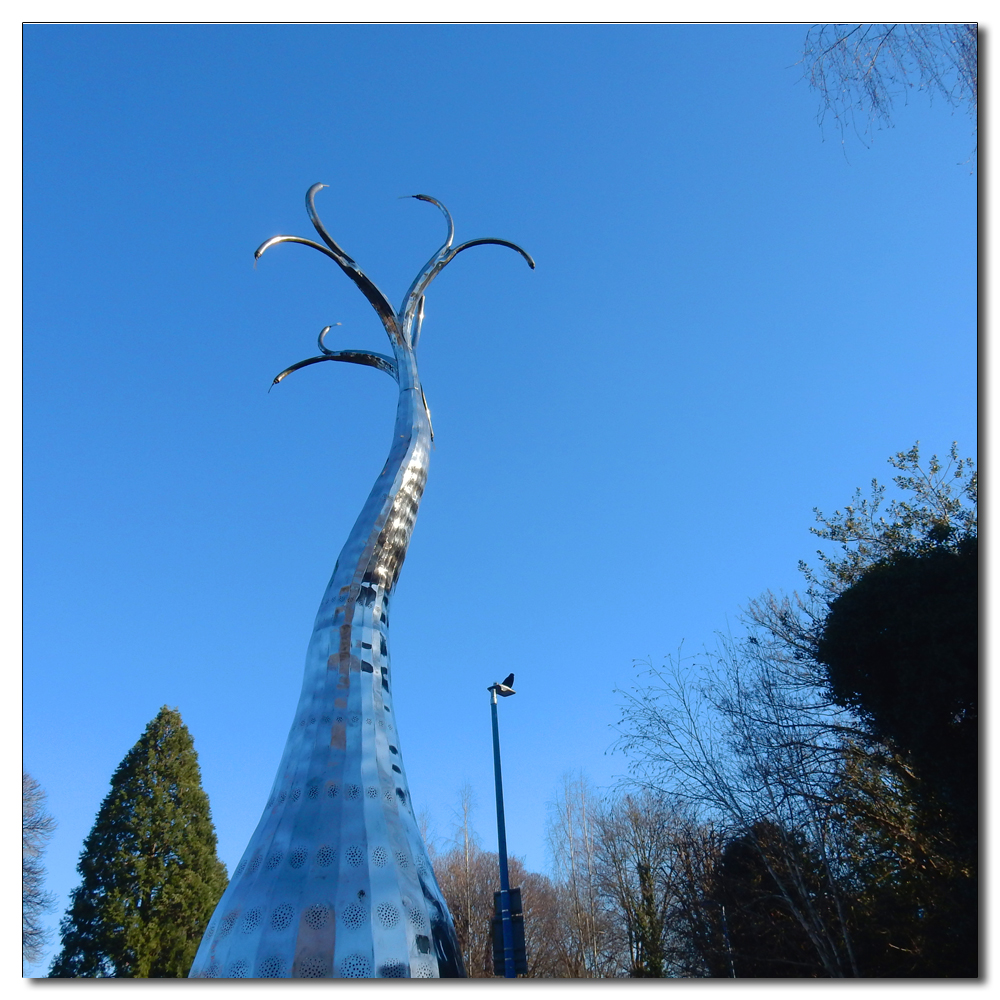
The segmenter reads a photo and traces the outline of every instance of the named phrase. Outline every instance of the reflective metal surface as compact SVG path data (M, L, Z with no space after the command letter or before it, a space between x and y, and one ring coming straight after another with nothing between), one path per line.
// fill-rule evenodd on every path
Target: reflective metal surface
M321 603L308 649L301 695L272 791L261 819L208 926L190 973L191 978L458 978L465 974L452 923L436 881L413 813L392 703L392 679L388 648L389 602L402 566L426 479L431 436L430 415L418 377L415 350L423 317L424 295L433 278L459 253L472 246L493 242L517 250L533 268L531 256L514 244L494 239L474 240L453 248L454 224L445 206L426 195L413 195L440 208L448 223L448 238L415 278L398 312L328 233L315 210L316 184L305 195L308 214L324 245L295 236L275 236L256 250L255 258L280 242L308 245L334 260L373 305L388 334L393 356L326 347L327 326L318 337L321 354L291 366L274 379L274 386L299 368L329 360L369 365L390 374L400 384L396 423L388 458L342 550Z

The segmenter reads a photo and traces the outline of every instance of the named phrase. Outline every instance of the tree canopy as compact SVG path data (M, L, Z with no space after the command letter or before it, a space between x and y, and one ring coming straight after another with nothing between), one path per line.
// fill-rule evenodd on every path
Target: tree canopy
M826 668L831 690L837 702L856 711L876 735L908 753L926 777L937 775L944 779L942 791L970 778L972 789L976 783L978 677L978 547L976 537L961 541L957 552L943 546L921 555L901 555L872 567L832 603L818 640L817 657Z
M163 706L117 768L76 867L83 881L73 892L68 910L61 923L62 949L52 965L49 977L186 978L202 935L228 879L216 851L216 837L192 739L177 710Z
M978 971L978 600L977 479L974 464L952 447L949 461L923 461L918 446L890 458L900 496L886 504L886 488L873 479L870 497L857 492L852 503L828 517L817 511L816 535L830 544L816 569L804 565L806 592L789 598L767 593L744 611L745 635L723 637L716 651L648 670L646 682L625 695L619 731L636 782L675 797L723 837L722 850L701 882L704 931L688 919L690 944L712 976L975 977Z

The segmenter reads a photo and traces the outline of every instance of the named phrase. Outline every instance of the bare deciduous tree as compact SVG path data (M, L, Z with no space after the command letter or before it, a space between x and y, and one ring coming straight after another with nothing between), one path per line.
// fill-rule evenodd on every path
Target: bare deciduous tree
M666 974L666 941L669 910L673 901L671 874L673 825L664 798L645 789L606 803L595 812L596 844L596 881L598 890L616 912L620 923L626 931L629 955L629 975L634 978L663 978Z
M795 683L798 666L793 654L765 647L761 639L751 633L745 644L723 639L718 652L683 670L679 658L663 670L649 669L650 683L625 697L618 745L631 755L631 767L638 780L651 787L666 789L728 835L741 837L754 847L788 910L807 935L824 969L831 977L858 976L847 923L839 909L840 893L836 875L842 869L842 845L836 820L836 787L843 757L843 730L852 731L850 715L830 707L821 692ZM769 838L766 844L756 835L760 829L797 831L806 837L826 876L824 899L833 899L834 907L818 904L812 874L803 868L798 842Z
M467 784L460 789L456 828L450 849L433 857L435 875L452 915L467 974L471 978L493 978L492 921L494 914L494 894L499 888L499 867L497 853L483 850L472 820L476 799L471 786ZM521 887L529 978L551 978L559 975L561 927L558 895L551 881L544 875L528 872L519 857L508 856L508 869L512 887Z
M743 611L744 638L722 638L716 652L683 663L679 655L625 696L619 730L636 784L677 797L709 837L720 837L709 864L695 864L670 923L684 933L712 975L869 977L976 975L975 865L956 846L945 797L928 792L914 753L872 727L835 689L819 654L832 608L874 568L945 551L960 554L977 539L977 477L973 464L952 447L949 461L921 462L918 445L889 459L904 497L885 504L885 488L873 480L870 499L857 492L852 503L828 517L817 511L816 535L836 548L821 553L817 571L802 565L808 584L804 595L787 598L768 593ZM947 671L959 636L969 639L966 612L947 621L956 630L929 670Z
M601 896L597 881L595 812L599 802L582 773L576 777L566 774L559 796L549 804L549 820L547 834L553 877L558 888L564 932L561 940L563 976L570 978L606 978L628 974L627 951L621 928L616 925Z
M975 23L845 24L816 24L808 31L804 48L805 77L819 93L823 102L819 117L821 125L827 114L833 117L842 136L847 128L861 135L870 134L877 125L890 125L895 104L915 89L943 98L953 106L966 105L975 124L977 112L978 81L978 32Z
M23 920L22 965L29 966L39 961L48 936L41 924L41 917L54 907L54 896L44 890L45 870L42 863L42 856L55 828L55 821L46 810L46 796L40 785L28 773L22 773L22 914Z

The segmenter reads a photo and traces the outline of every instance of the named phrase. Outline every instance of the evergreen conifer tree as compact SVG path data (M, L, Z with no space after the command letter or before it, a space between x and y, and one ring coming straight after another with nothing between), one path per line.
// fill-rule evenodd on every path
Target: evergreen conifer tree
M192 739L177 710L163 706L114 773L108 793L85 843L77 868L83 881L72 893L68 910L61 923L62 949L52 965L49 977L181 978L187 975L202 935L227 882L225 867L217 857L215 833Z

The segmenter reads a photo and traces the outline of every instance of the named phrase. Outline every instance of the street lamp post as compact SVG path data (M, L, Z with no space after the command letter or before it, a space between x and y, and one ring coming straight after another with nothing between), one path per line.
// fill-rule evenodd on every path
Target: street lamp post
M496 682L487 689L491 692L491 706L496 798L498 837L498 849L501 887L501 914L504 954L504 978L516 978L513 941L513 931L510 908L510 894L505 827L499 738L497 704L497 696L508 697L516 693L510 686L513 682L513 673L502 682Z

